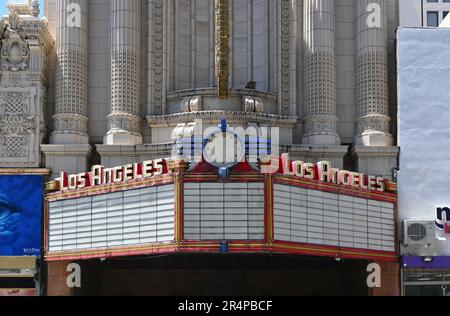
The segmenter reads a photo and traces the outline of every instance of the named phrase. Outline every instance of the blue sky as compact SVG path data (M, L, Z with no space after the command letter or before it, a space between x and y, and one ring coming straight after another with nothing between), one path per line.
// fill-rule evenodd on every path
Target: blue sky
M8 13L6 6L8 2L12 1L17 2L26 2L26 0L0 0L0 16L2 16ZM41 10L41 14L42 16L43 6L42 2L44 1L40 0L41 6L40 5Z

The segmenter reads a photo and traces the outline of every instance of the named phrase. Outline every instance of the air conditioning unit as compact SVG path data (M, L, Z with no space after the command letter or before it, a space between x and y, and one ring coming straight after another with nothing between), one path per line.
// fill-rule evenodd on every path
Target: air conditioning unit
M402 229L402 241L404 246L422 246L431 245L436 242L436 230L434 221L419 221L407 220L403 222Z

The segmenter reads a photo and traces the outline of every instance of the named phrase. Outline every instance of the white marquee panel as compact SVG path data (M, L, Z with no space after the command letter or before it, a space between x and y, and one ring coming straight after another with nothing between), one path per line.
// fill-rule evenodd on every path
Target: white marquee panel
M386 251L395 251L395 217L394 204L378 201L336 194L284 185L274 184L274 214L275 240L284 241L353 248Z
M94 196L53 202L49 202L49 252L73 251L83 249L94 249L170 241L174 241L174 223L175 219L174 208L174 185L169 185L131 190Z
M184 197L184 231L186 240L264 240L264 183L186 183Z

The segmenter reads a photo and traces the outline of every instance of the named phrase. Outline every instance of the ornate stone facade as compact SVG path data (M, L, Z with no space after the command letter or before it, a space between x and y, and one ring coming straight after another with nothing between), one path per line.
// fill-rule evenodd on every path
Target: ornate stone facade
M47 22L38 18L39 10L35 1L29 5L21 4L9 4L10 14L0 22L1 29L0 34L0 60L1 66L0 89L0 167L13 168L29 168L41 166L41 154L40 145L45 141L47 134L47 125L45 121L45 112L47 108L47 57L54 44L47 27Z
M50 29L57 39L56 62L49 58L49 77L55 76L56 91L50 93L48 113L53 117L50 144L44 147L48 167L62 151L57 145L85 144L70 151L70 157L80 160L77 155L87 155L91 145L102 161L134 161L138 155L132 148L150 147L167 149L172 134L181 126L191 126L196 119L202 119L206 125L217 125L222 117L226 117L230 123L245 127L274 125L280 127L282 143L288 148L309 148L313 153L304 156L328 158L336 162L348 152L350 145L355 145L351 163L357 168L368 155L384 152L394 155L395 150L364 151L364 146L388 147L394 144L389 105L395 106L395 89L393 56L389 55L393 48L398 15L386 13L398 11L398 0L194 0L149 0L145 1L133 0L73 0L81 9L80 28L68 28L64 20L73 12L67 11L68 0L45 0ZM366 23L372 4L380 5L382 18L381 27L369 28ZM16 67L32 65L33 53L31 48L30 60L23 59ZM9 80L15 82L14 72L10 71Z

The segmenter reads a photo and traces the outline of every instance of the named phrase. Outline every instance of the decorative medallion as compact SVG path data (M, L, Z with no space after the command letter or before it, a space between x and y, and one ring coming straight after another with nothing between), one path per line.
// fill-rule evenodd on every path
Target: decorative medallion
M30 51L29 46L26 40L27 39L26 35L19 25L20 19L17 12L13 11L9 18L9 22L4 34L3 43L1 51L1 65L3 70L18 71L25 70L28 66L30 58Z

